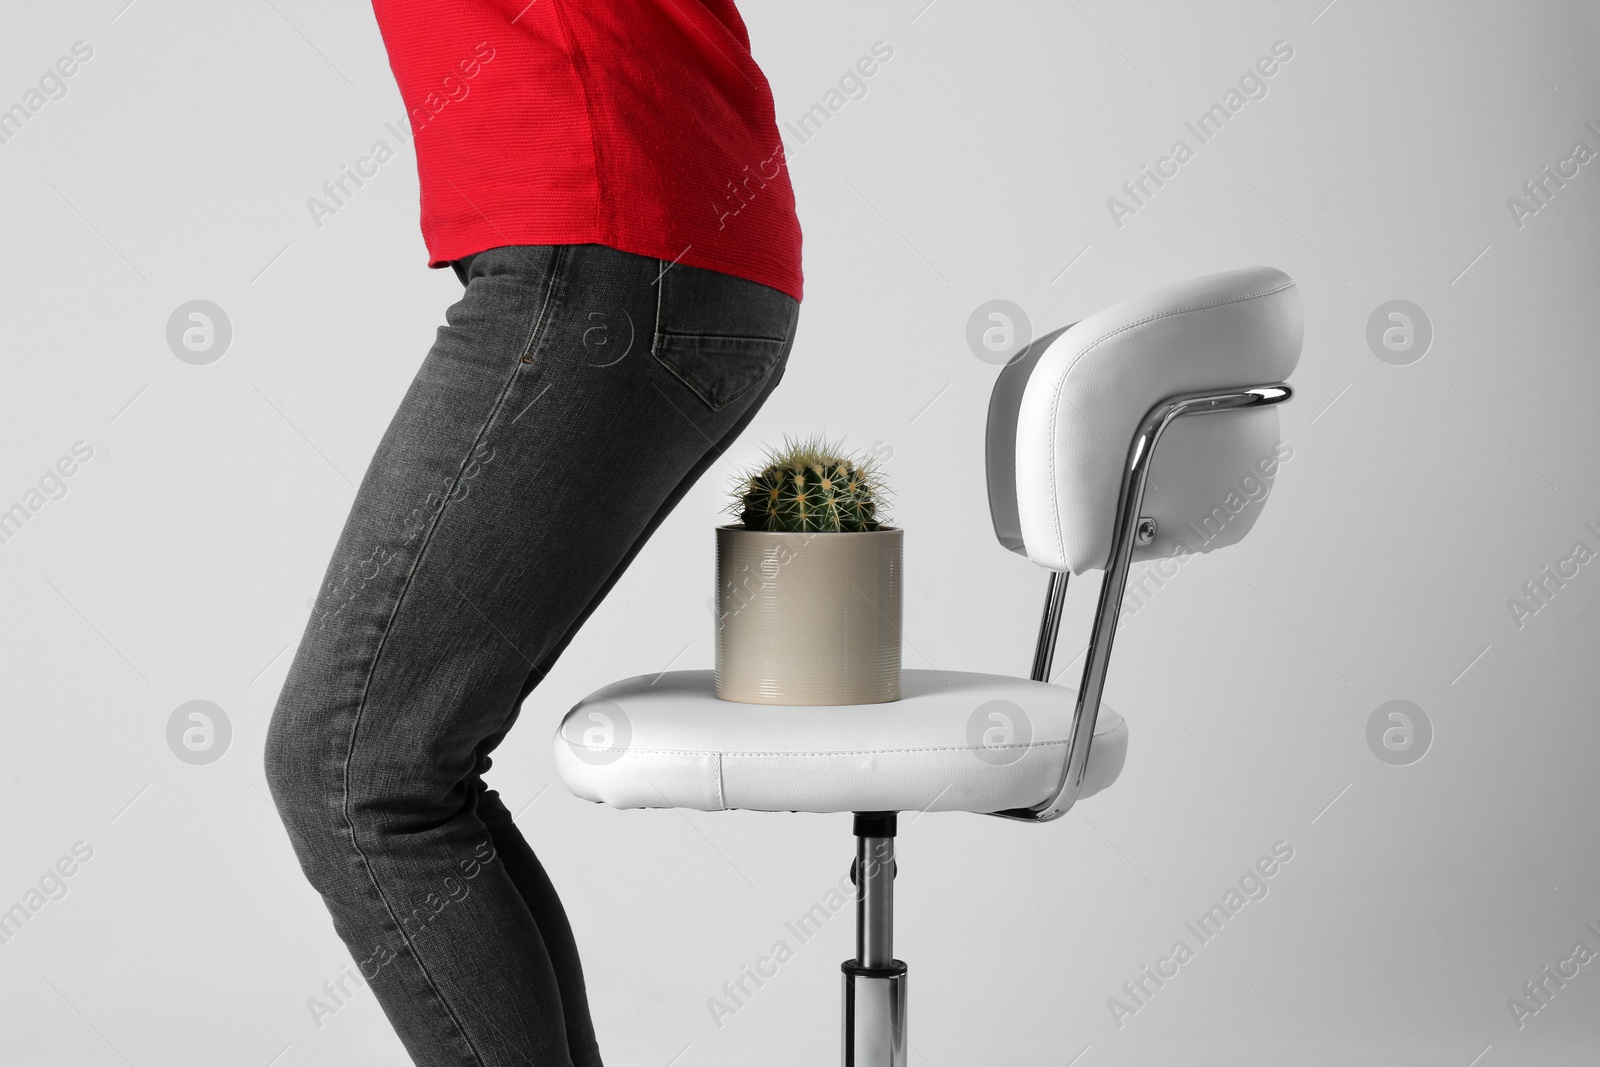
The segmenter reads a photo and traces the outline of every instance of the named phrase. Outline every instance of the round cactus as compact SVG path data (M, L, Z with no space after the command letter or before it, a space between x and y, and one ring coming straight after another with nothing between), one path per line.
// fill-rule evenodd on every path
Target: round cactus
M770 450L765 465L738 482L730 509L747 529L789 532L861 532L879 529L878 510L887 491L872 461L841 452L821 438L800 442L786 440L783 448Z

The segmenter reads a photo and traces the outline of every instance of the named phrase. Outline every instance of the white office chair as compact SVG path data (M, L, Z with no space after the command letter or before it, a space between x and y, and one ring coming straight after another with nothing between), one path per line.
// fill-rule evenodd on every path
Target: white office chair
M1131 561L1212 549L1239 541L1261 508L1232 505L1242 486L1259 501L1276 470L1277 404L1292 395L1285 380L1298 362L1302 333L1301 302L1293 281L1277 269L1258 267L1194 279L1115 306L1037 339L1002 369L992 393L986 434L989 507L999 542L1051 571L1030 678L936 670L905 670L898 702L834 707L775 707L718 700L711 670L676 671L615 681L579 703L564 719L553 742L558 773L575 796L621 808L652 807L855 813L856 957L843 964L842 1062L847 1067L905 1067L906 965L892 956L894 840L899 811L963 811L1043 823L1061 817L1076 801L1110 786L1124 765L1126 722L1100 701ZM1048 683L1069 573L1106 571L1077 692Z

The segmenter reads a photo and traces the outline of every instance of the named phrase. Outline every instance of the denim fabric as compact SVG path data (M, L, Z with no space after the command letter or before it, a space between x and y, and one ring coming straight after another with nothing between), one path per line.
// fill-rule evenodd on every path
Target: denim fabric
M783 375L799 312L794 299L752 281L591 245L495 247L453 264L464 285L364 476L273 715L266 746L267 779L305 874L323 897L340 934L418 1067L588 1067L600 1064L575 940L556 891L484 773L526 698L665 516L750 420ZM534 705L546 728L565 710Z

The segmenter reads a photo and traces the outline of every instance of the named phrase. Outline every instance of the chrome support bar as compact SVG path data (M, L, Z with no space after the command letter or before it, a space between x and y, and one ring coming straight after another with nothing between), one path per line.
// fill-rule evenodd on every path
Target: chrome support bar
M1132 439L1123 472L1111 546L1076 701L1074 718L1068 737L1068 753L1055 795L1035 807L1010 809L989 813L998 817L1033 822L1050 822L1069 811L1081 790L1104 686L1123 596L1138 535L1141 508L1154 451L1168 426L1179 417L1263 406L1284 402L1294 394L1286 383L1226 391L1176 395L1160 401L1149 410ZM1065 591L1065 572L1053 572L1035 658L1033 679L1042 680L1038 671L1042 660L1047 672L1056 639L1054 628L1060 626L1061 610L1055 599Z
M1030 676L1032 680L1049 682L1054 654L1070 572L1051 571L1045 604L1037 641L1032 670Z

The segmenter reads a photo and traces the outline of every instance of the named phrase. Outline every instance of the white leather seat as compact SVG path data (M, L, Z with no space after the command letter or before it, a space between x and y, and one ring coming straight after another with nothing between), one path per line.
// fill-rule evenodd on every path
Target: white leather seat
M905 670L900 701L865 705L788 707L745 704L715 698L712 670L688 670L630 678L599 689L567 713L553 741L558 773L574 796L619 808L662 807L822 812L918 810L984 812L1036 805L1053 797L1060 780L1076 696L1071 689L1021 678L956 671ZM1081 798L1111 785L1123 767L1128 733L1121 716L1101 705Z

